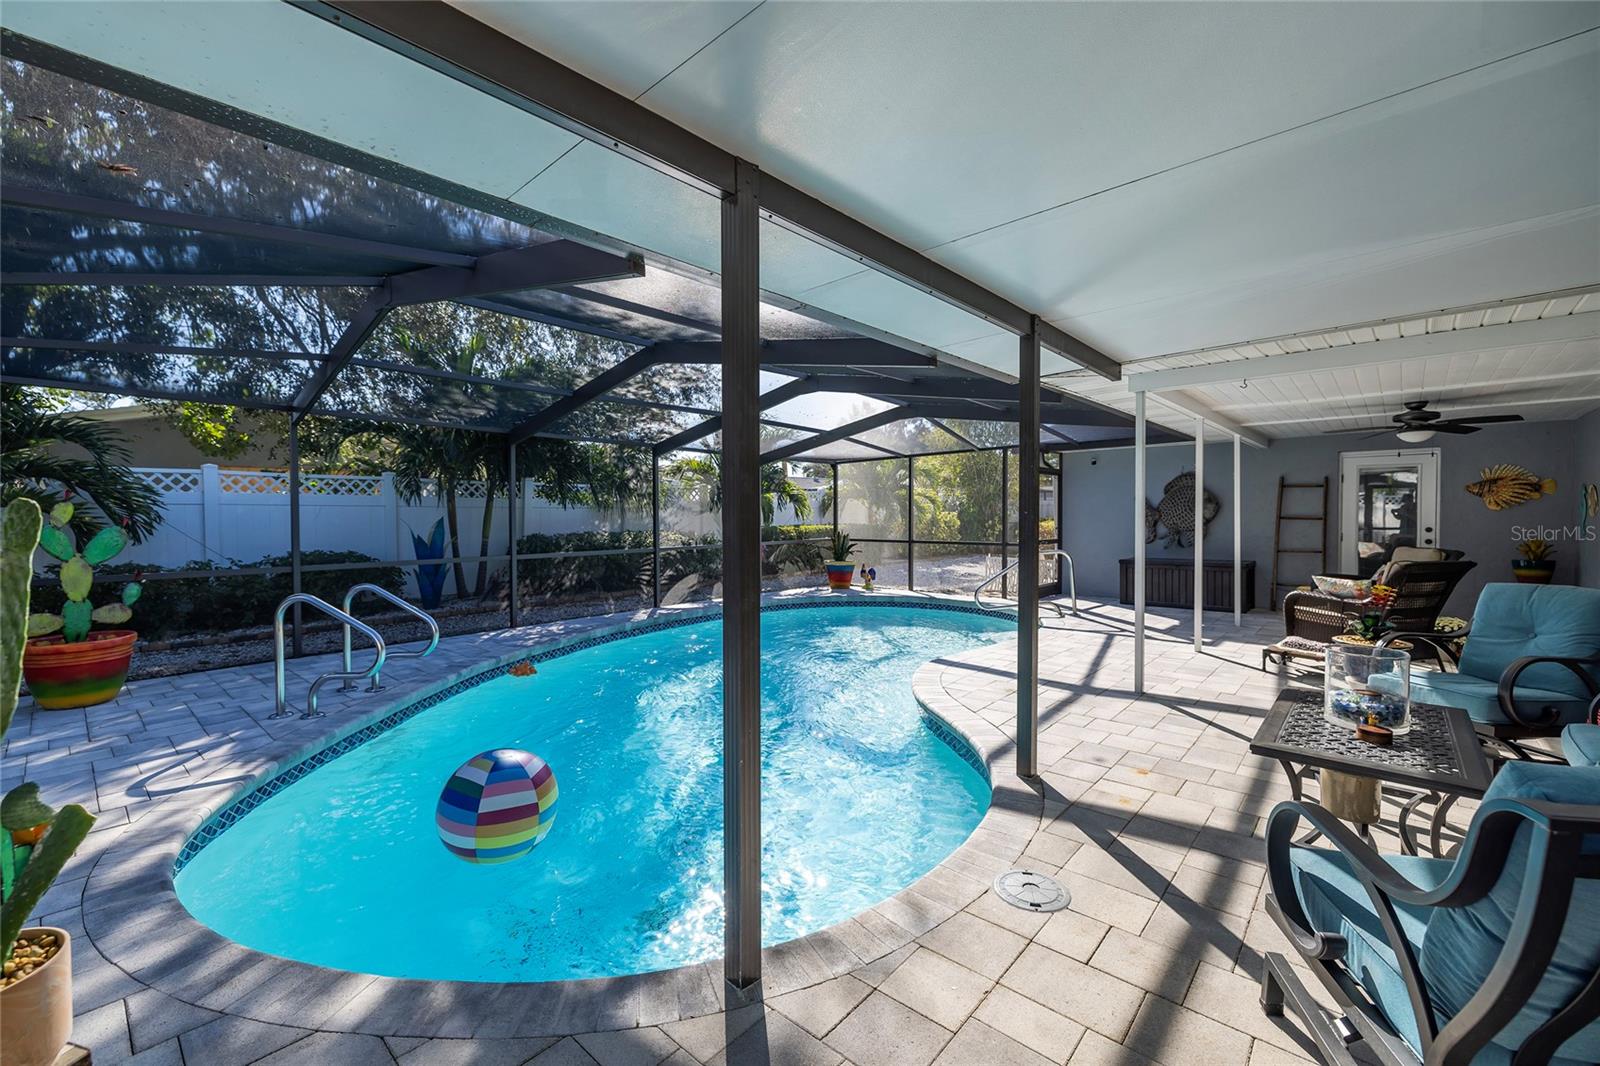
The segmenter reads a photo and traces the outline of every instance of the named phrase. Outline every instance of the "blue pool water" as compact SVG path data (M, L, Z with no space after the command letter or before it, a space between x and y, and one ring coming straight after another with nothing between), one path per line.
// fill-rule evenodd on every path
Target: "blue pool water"
M177 875L177 894L198 920L252 948L321 965L398 977L491 981L525 981L620 975L694 963L721 956L721 624L710 620L618 640L543 662L534 678L496 677L422 712L276 793L203 848ZM952 611L894 607L828 607L763 613L763 926L766 943L779 943L835 923L882 900L930 870L975 829L990 799L984 778L927 728L910 691L911 675L924 661L1014 634L1015 621ZM471 865L448 854L435 833L434 812L440 789L457 766L480 751L500 747L531 749L551 764L560 785L554 827L531 855L502 865Z

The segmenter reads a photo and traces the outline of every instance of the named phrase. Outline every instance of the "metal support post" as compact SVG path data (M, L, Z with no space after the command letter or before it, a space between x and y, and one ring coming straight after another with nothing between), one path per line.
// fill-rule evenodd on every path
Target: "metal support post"
M1203 649L1204 569L1203 539L1205 530L1204 521L1204 455L1206 422L1202 419L1197 419L1195 433L1195 472L1193 549L1194 553L1193 596L1193 637L1194 649L1198 652Z
M1009 482L1009 448L1002 448L1000 452L1001 460L1000 500L1001 582L1001 599L1009 599L1009 576L1007 572L1010 564L1008 546Z
M760 471L758 170L741 160L736 165L735 190L723 198L721 215L722 319L723 510L724 832L725 978L732 990L749 990L761 977L760 678Z
M1146 394L1139 390L1135 395L1134 465L1133 503L1134 575L1134 691L1137 696L1144 694L1145 641L1146 545L1145 511L1148 504L1145 497L1147 452Z
M661 607L661 566L660 491L660 458L652 454L651 488L652 566L652 603L655 608Z
M915 459L908 457L907 499L908 503L906 545L907 590L915 590L914 576L914 544L915 508L914 479Z
M517 444L509 441L507 453L507 489L509 556L508 575L508 622L513 629L519 625L520 613L520 599L518 553L521 511L519 495L520 488L517 461Z
M1019 369L1020 422L1019 427L1019 537L1017 679L1017 773L1022 778L1038 776L1038 694L1040 553L1039 536L1040 514L1040 373L1041 351L1038 318L1032 317L1030 332L1020 338Z
M290 543L291 593L298 594L302 591L300 516L300 496L301 478L298 427L298 420L291 419L289 427L289 467L288 476ZM292 615L292 654L297 657L304 654L302 616L300 605L295 603Z
M1242 439L1237 433L1232 436L1233 478L1233 590L1234 618L1236 626L1242 625L1242 528L1241 505L1242 488L1241 467Z

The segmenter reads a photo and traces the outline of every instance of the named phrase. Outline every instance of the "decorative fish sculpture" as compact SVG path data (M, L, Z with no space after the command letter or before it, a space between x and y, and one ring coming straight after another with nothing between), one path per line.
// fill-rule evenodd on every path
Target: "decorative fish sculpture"
M1195 526L1194 502L1195 480L1193 472L1185 472L1171 479L1164 487L1164 494L1157 507L1160 523L1166 527L1168 534L1164 543L1168 547L1192 546ZM1208 490L1204 490L1203 520L1207 527L1220 511L1220 500Z
M1558 487L1555 479L1538 477L1525 469L1511 464L1502 464L1482 470L1480 479L1465 486L1465 491L1484 500L1488 509L1498 511L1523 504L1555 492Z

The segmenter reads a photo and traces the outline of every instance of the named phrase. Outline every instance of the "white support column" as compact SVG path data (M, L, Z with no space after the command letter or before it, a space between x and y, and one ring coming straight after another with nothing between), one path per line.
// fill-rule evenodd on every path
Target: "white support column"
M1195 436L1194 477L1195 482L1193 547L1194 551L1193 630L1194 648L1197 652L1203 650L1203 616L1204 570L1203 540L1204 532L1204 454L1206 421L1202 418L1196 420Z
M1146 394L1142 391L1135 393L1134 481L1133 489L1134 511L1133 531L1134 547L1133 584L1134 611L1135 615L1133 685L1136 696L1144 693L1145 637L1145 605L1146 533L1145 529L1146 449Z
M1236 628L1242 624L1242 489L1241 466L1242 440L1236 433L1232 438L1232 457L1233 469L1232 486L1233 508L1233 589L1234 617Z
M207 562L214 564L227 559L222 549L221 507L222 503L219 466L213 463L204 463L201 468L200 484L202 515L202 542Z

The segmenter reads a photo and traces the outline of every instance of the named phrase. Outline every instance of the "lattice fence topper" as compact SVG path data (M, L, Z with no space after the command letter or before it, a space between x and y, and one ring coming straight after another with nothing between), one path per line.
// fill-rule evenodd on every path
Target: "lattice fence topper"
M1170 548L1192 546L1194 542L1195 477L1193 472L1185 472L1170 480L1164 487L1164 495L1155 507L1157 522L1151 522L1148 508L1146 514L1146 543L1153 543L1157 537L1157 524L1165 527L1168 532L1163 545ZM1208 490L1204 490L1203 520L1206 527L1220 512L1220 500Z
M456 495L458 500L471 500L484 499L488 496L486 482L479 480L472 481L460 481L456 483ZM439 489L436 479L422 479L419 496L424 499L438 498L442 495Z
M383 491L383 479L378 476L346 475L308 475L301 478L301 489L302 493L332 496L381 496Z
M286 494L288 490L288 474L253 471L224 471L219 474L219 483L222 491L228 493L251 494Z
M201 476L199 471L178 469L158 469L146 468L135 471L139 476L156 491L168 494L198 492L201 488Z
M341 496L381 496L383 491L383 478L378 476L352 475L313 475L301 477L300 490L302 495ZM288 475L284 473L256 471L224 471L219 474L219 483L222 492L251 495L268 494L283 495L288 493Z

